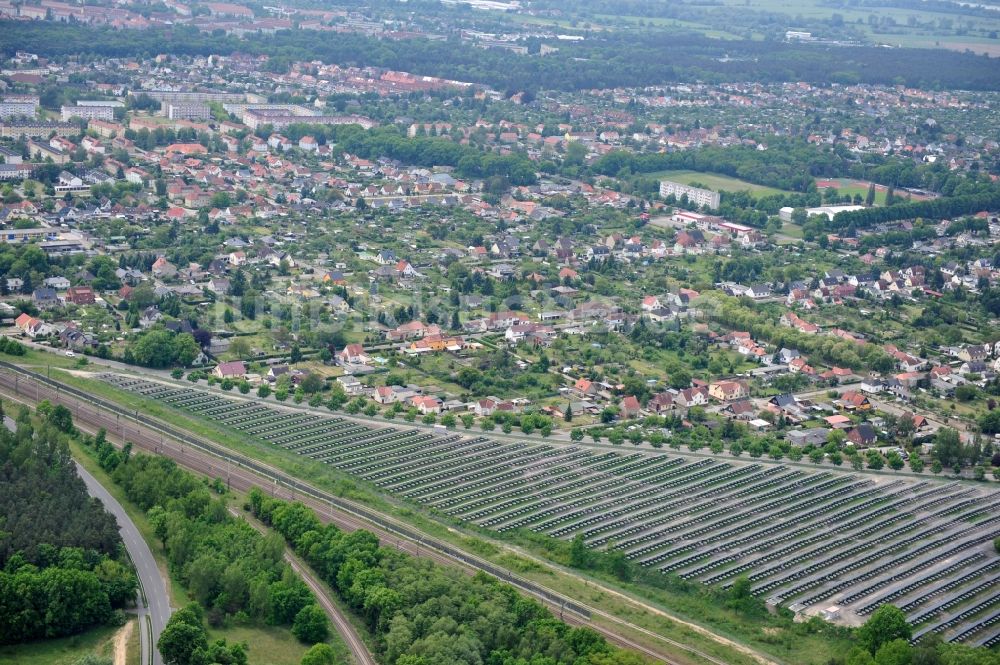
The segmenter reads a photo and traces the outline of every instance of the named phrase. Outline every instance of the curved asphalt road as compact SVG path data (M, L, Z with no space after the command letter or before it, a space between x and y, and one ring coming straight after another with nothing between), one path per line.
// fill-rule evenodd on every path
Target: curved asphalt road
M166 586L149 546L122 506L95 477L77 463L77 472L83 480L90 494L101 501L109 512L117 519L123 540L137 572L142 589L137 600L137 605L141 643L141 664L164 665L161 655L155 646L171 614ZM151 621L152 635L147 628L146 615ZM143 606L143 592L148 606Z
M222 460L190 446L165 438L162 433L145 425L132 425L123 430L124 422L118 420L114 414L44 385L26 379L20 390L16 390L15 375L0 371L0 386L14 399L20 401L23 395L30 402L44 399L67 406L73 411L75 423L85 423L94 429L103 427L111 435L121 435L148 452L168 456L186 468L208 477L226 477L234 489L246 491L255 486L277 497L290 501L298 500L315 510L323 522L331 521L347 531L363 528L375 533L384 544L392 544L414 556L429 558L443 565L457 566L473 575L475 569L423 545L404 539L350 513L335 509L333 505L305 496L273 483L272 479L258 475L240 466L232 467L227 460ZM586 625L599 632L614 644L639 652L659 662L675 665L690 665L693 661L683 656L677 658L665 656L661 653L627 638L610 628L581 619L568 612L562 619L572 625ZM615 622L650 635L694 655L704 661L724 665L723 661L676 641L665 638L615 618ZM746 649L754 660L765 665L775 665L771 661ZM544 598L539 599L556 612L561 609Z

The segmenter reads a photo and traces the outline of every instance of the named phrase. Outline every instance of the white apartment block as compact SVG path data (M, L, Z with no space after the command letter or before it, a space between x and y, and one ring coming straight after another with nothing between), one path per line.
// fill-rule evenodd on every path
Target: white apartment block
M17 118L22 117L33 118L39 105L39 100L38 96L24 95L9 95L0 98L0 119Z
M167 117L172 120L181 120L202 121L211 119L211 109L207 104L193 103L165 103Z
M714 210L718 209L720 202L720 193L709 190L698 188L667 180L660 182L660 196L665 198L671 195L680 200L682 196L686 196L689 203L709 209Z
M114 117L113 107L109 106L87 105L82 105L78 106L61 106L61 118L64 122L74 118L81 118L89 120L97 120L112 121Z

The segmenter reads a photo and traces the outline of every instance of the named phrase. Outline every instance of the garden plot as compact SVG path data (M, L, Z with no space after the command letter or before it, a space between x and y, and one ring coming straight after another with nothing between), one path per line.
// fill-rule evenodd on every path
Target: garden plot
M566 540L580 534L589 547L618 550L636 564L709 584L731 585L738 576L747 576L754 594L811 614L836 604L844 621L857 624L884 602L899 606L915 626L915 637L937 632L943 639L990 646L1000 643L1000 567L991 542L1000 534L1000 494L985 487L893 476L812 470L799 466L620 449L597 449L551 442L502 440L405 426L391 426L234 398L109 373L101 378L123 389L157 399L274 446L320 461L405 499L478 526L499 531L528 530Z

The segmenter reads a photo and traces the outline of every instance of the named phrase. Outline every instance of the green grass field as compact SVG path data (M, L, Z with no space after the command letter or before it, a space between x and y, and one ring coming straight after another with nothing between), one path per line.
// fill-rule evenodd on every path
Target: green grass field
M783 15L787 29L803 28L807 24L802 21L827 20L838 14L845 25L853 26L871 43L913 48L937 48L1000 56L1000 41L994 35L1000 31L1000 17L976 16L922 9L881 6L835 6L821 0L723 0L723 4L753 12ZM525 24L548 25L570 29L593 30L619 30L641 25L667 32L695 32L714 39L740 39L747 33L737 24L725 30L709 21L697 21L625 15L597 15L592 18L560 19L515 14L513 20ZM831 37L819 31L812 27L818 38ZM751 39L763 38L762 34L752 33ZM873 16L875 24L869 23Z
M795 30L794 19L799 16L809 19L825 19L837 14L841 16L845 24L854 25L861 29L872 42L915 48L942 48L961 51L968 49L976 53L987 53L994 56L1000 55L1000 41L973 33L958 35L955 28L968 25L974 31L1000 31L1000 14L996 18L964 15L942 12L882 6L863 7L833 6L818 0L724 0L725 4L750 10L772 12L786 15L790 22L787 28ZM875 16L878 20L891 19L896 24L888 29L874 29L868 22L870 16ZM952 29L942 27L942 21L952 21ZM916 21L918 25L910 26L911 19Z
M63 638L53 639L17 645L0 646L0 663L7 665L71 665L77 660L89 654L107 655L111 652L113 636L118 629L115 627L101 626L79 635Z
M595 16L603 22L636 25L643 24L647 26L654 26L658 29L667 30L673 29L679 32L686 32L691 31L700 33L709 38L722 39L741 39L741 36L700 23L675 19L642 17L623 15L614 15L600 14Z
M687 170L668 170L649 174L650 177L670 180L688 185L699 184L716 191L725 191L729 192L748 191L753 195L760 196L789 193L785 190L755 184L732 177L710 173Z
M265 626L233 626L220 630L209 629L209 640L225 639L230 643L246 642L249 648L247 654L250 665L298 665L308 647L295 639L288 629ZM335 650L347 651L341 642L333 645Z
M817 182L817 188L824 189L823 185L831 183L838 194L843 195L849 195L853 198L856 195L860 195L863 199L867 194L870 183L844 178L836 178ZM884 205L886 196L886 188L883 186L877 186L875 196L875 205Z

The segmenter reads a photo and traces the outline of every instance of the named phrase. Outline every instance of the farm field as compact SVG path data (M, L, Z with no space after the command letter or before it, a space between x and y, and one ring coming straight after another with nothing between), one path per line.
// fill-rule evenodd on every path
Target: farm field
M648 174L653 178L670 180L688 185L699 183L712 190L732 192L747 191L757 196L788 193L787 191L771 187L755 184L735 178L717 174L687 170L668 170Z
M940 48L963 52L967 50L977 54L983 54L993 57L1000 57L1000 41L985 37L961 36L953 35L943 36L931 34L908 33L904 34L882 35L875 34L872 38L878 41L899 47L914 48Z
M244 435L327 464L394 495L459 521L500 532L520 529L567 540L579 534L593 548L614 548L638 564L693 581L728 586L740 575L748 576L755 595L810 614L837 605L841 622L858 625L882 602L899 605L915 627L915 637L938 632L944 639L979 645L1000 644L1000 562L992 552L992 541L1000 532L1000 493L959 483L825 471L727 458L695 459L669 454L632 451L599 451L569 445L500 441L467 433L422 431L403 427L379 427L330 415L282 410L260 403L237 401L216 394L107 373L101 377L113 385L215 421Z
M786 15L790 21L789 28L795 29L794 20L797 16L813 19L830 19L835 14L841 16L845 24L856 24L865 32L872 43L917 48L940 48L962 51L968 49L976 53L987 53L994 56L1000 53L1000 42L988 35L1000 29L1000 16L996 17L966 15L884 5L867 7L836 6L813 0L802 2L794 0L724 0L726 5ZM873 15L878 20L891 20L895 24L888 27L871 26L868 21ZM965 34L957 34L961 25ZM916 21L916 25L910 25L911 17Z

